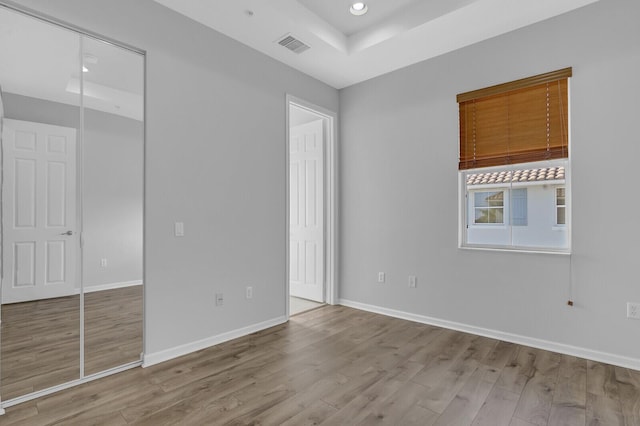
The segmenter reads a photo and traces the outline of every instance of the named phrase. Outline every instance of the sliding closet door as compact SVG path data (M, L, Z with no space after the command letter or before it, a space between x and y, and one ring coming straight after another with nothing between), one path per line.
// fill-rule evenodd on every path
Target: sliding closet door
M88 37L82 37L82 55L84 63L83 84L83 195L83 265L85 376L141 360L142 348L143 270L143 154L144 132L143 114L144 66L143 56L113 45Z
M82 76L80 37L77 33L0 7L0 85L4 110L2 122L2 265L0 346L2 361L0 367L1 400L7 400L72 381L80 378L80 306L78 173L78 150L81 122L79 82Z

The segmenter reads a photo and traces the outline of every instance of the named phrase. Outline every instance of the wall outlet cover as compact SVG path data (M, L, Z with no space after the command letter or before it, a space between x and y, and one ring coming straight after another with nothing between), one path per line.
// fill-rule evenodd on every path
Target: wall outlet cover
M385 272L379 272L378 275L378 282L380 283L384 283L385 281Z
M184 237L184 222L175 222L174 227L174 233L176 237Z
M417 277L415 276L409 276L409 278L408 283L410 288L416 288L417 286Z
M627 318L640 320L640 303L627 302Z

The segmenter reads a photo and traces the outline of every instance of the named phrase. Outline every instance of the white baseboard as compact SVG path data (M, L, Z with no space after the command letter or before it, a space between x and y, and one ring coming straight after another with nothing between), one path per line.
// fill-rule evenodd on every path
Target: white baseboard
M135 286L144 284L142 280L136 280L132 281L120 282L115 283L99 284L94 285L88 284L84 284L84 292L87 293L109 290L128 287ZM76 294L80 294L80 288L76 289Z
M493 330L416 314L353 301L340 298L339 304L344 306L397 318L436 326L505 341L555 352L583 358L640 371L640 359L632 358L570 345Z
M204 349L259 331L285 323L287 320L285 315L277 318L248 326L190 343L153 353L144 355L142 366L146 368L156 364L170 360L199 350Z

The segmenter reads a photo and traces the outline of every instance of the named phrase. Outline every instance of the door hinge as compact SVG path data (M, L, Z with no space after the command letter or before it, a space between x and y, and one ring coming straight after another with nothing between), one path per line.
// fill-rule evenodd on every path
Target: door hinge
M80 234L80 248L84 248L84 236L82 232Z

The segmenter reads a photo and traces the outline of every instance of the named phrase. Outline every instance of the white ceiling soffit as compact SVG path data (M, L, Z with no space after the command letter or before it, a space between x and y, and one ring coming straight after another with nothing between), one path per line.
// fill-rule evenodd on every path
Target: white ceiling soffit
M80 106L80 75L83 74L83 103L85 107L142 121L144 106L143 92L144 86L143 59L140 55L91 38L85 38L84 45L86 73L82 73L80 59L80 36L76 33L0 7L0 85L4 93L9 93L76 106Z
M349 11L352 1L346 0L154 0L159 3L233 38L282 62L339 89L463 47L558 15L598 1L594 0L367 0L368 13L362 16L352 16ZM310 49L298 55L277 44L287 33L309 45Z

